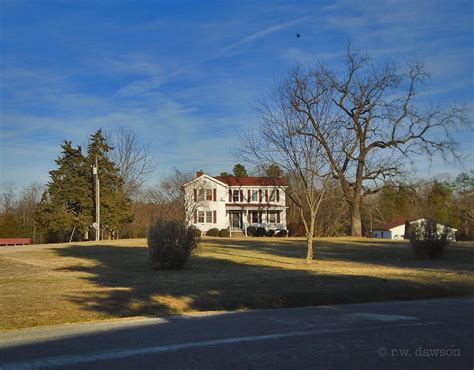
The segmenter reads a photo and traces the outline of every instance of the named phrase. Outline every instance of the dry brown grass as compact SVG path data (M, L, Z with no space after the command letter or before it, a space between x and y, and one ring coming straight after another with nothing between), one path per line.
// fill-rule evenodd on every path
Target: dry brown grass
M149 268L147 260L146 240L142 239L87 243L57 244L9 247L0 247L0 330L74 322L113 319L125 317L161 316L183 313L254 308L281 307L466 295L474 295L474 245L470 243L459 243L449 249L444 257L438 260L420 261L414 258L407 243L368 239L338 238L316 239L315 244L315 262L310 265L304 264L305 249L304 240L297 238L266 238L228 239L210 238L204 240L198 254L190 260L184 271L154 271Z

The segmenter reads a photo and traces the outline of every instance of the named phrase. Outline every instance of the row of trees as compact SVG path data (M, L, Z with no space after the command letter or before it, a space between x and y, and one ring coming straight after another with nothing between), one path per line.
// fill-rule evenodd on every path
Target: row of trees
M444 224L451 225L458 229L458 239L474 239L474 171L462 173L454 179L442 181L432 180L420 180L402 184L386 182L378 192L366 197L362 206L361 214L363 235L370 236L371 229L396 219L405 219L428 218L435 219ZM160 184L136 192L131 207L132 221L124 224L120 227L120 237L145 237L152 220L160 216L166 220L181 219L185 213L183 195L181 189L182 185L193 178L194 174L175 169L172 174L163 179ZM0 237L23 236L33 237L39 243L40 230L34 219L36 207L41 199L44 187L37 184L32 184L24 188L17 197L12 183L5 183L2 190L0 208ZM334 236L350 234L350 218L337 180L332 179L321 202L314 228L314 236ZM289 198L287 217L290 226L302 224L300 208ZM64 234L70 237L71 225L67 225ZM273 167L275 173L283 173L279 167ZM301 236L305 235L304 226L295 229L302 231ZM256 170L253 175L269 175ZM290 188L289 193L294 194L298 190Z
M0 237L31 237L36 243L38 233L36 223L34 217L36 207L45 188L38 184L34 183L27 186L17 196L14 182L7 182L2 184L0 196Z
M3 188L0 221L0 235L5 236L31 236L35 242L49 242L86 239L96 231L92 227L95 217L95 191L92 168L97 163L99 168L101 220L103 231L102 237L109 238L119 237L128 223L133 220L131 196L137 194L139 182L132 170L120 167L111 159L113 149L101 129L89 137L86 153L83 153L81 146L74 146L71 141L65 140L61 146L61 154L55 162L57 168L49 172L50 180L45 187L35 184L26 187L16 200L13 184L4 184ZM125 131L120 131L118 135L124 135ZM118 159L122 158L120 153Z
M456 157L456 145L451 135L456 129L470 124L464 107L427 106L419 98L418 90L429 76L422 62L416 61L400 66L390 62L383 64L373 62L367 54L348 46L343 67L340 71L323 64L311 69L295 68L288 77L276 86L272 94L259 105L260 126L256 131L245 134L241 140L240 158L259 167L279 165L290 178L296 192L287 194L298 209L308 235L308 262L312 259L312 238L321 205L336 179L350 219L350 236L361 236L363 232L363 209L364 199L380 191L387 180L399 184L415 154L424 154L429 157L437 153Z
M91 228L95 218L95 189L94 185L92 167L98 164L100 184L100 203L101 225L106 234L102 237L115 238L119 236L123 226L132 221L131 201L125 190L125 183L117 165L108 157L113 148L107 142L102 131L99 130L90 136L86 154L79 145L74 147L71 142L66 140L61 146L61 155L56 161L57 169L50 171L50 180L36 209L35 217L39 227L45 235L47 241L64 241L71 238L82 239L89 237L89 233L96 230Z

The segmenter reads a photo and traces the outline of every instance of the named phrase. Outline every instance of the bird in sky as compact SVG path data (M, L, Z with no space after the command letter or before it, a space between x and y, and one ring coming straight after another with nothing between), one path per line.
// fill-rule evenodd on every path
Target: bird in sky
M300 38L300 34L298 32L296 35L297 38Z

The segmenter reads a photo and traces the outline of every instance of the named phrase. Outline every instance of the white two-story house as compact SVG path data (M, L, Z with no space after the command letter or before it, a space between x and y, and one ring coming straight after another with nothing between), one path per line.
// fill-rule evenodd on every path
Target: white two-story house
M183 186L185 194L185 206L187 213L188 223L205 232L212 228L222 229L227 228L234 232L244 231L248 226L263 227L268 230L286 229L286 211L285 190L287 186L287 180L283 178L257 177L210 176L202 172L197 172L196 177Z

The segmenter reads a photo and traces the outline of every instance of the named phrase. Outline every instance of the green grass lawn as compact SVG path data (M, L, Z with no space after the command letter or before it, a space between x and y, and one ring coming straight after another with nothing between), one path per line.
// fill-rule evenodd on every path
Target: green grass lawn
M256 308L283 307L468 295L474 295L474 243L458 243L447 250L443 258L438 260L420 261L415 259L407 243L369 239L333 238L316 239L315 244L315 262L310 265L304 264L305 242L302 238L265 238L231 239L209 238L203 240L199 252L189 260L185 269L180 271L152 271L148 265L146 243L144 239L82 243L0 247L0 330L4 330L46 325L127 317L162 316L186 313Z

